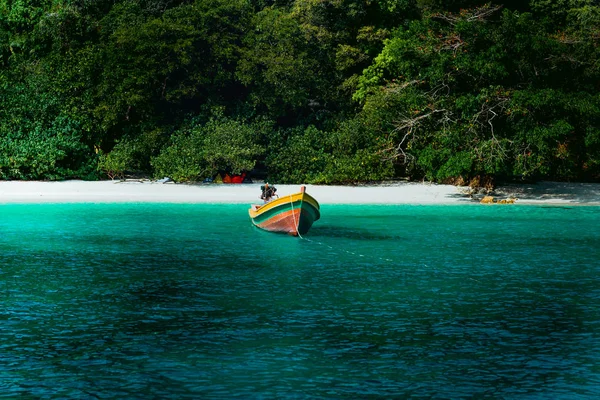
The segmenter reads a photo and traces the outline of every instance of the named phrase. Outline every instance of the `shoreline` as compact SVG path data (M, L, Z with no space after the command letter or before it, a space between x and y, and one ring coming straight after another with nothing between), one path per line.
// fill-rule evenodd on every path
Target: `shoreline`
M208 203L259 204L260 187L263 183L231 184L180 184L130 180L126 181L90 181L71 180L54 182L38 181L0 181L0 204L80 203ZM343 186L305 185L307 192L317 199L321 205L336 204L392 205L397 204L428 205L478 204L484 193L468 194L469 188L456 186L431 183L400 182L389 184L379 184L359 186ZM600 205L600 183L582 183L540 182L535 184L514 184L499 186L490 195L497 199L516 198L515 204L544 205ZM298 192L301 185L276 185L279 195L283 196Z

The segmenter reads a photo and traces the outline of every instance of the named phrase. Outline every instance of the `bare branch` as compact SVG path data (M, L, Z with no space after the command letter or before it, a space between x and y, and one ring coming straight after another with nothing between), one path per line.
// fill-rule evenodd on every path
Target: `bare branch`
M475 21L480 21L485 22L485 19L502 8L502 5L492 6L490 3L485 5L471 10L462 10L459 14L447 13L437 13L432 15L432 17L443 20L447 22L453 26L462 21L472 22Z
M452 34L454 35L447 36L444 41L442 46L438 49L439 51L444 50L450 50L454 52L456 55L456 53L461 46L465 45L466 42L457 34Z
M412 81L407 81L400 84L394 82L390 84L387 85L385 89L386 91L392 93L396 93L400 92L406 88L410 86L415 85L422 83L422 81L416 80L410 80Z
M407 129L411 130L420 124L420 121L424 119L429 117L434 114L447 111L445 109L437 109L425 114L421 115L417 117L410 118L406 118L400 121L398 126L397 124L395 131L401 131Z
M510 97L499 97L493 98L491 102L487 99L482 105L480 111L474 114L470 122L470 128L468 131L479 137L477 128L486 131L488 128L491 136L490 140L484 140L481 145L475 146L474 150L480 159L490 160L496 157L504 159L507 155L501 143L497 138L494 129L494 121L498 116L502 112L506 109ZM484 152L489 154L484 154Z
M415 139L415 130L421 125L423 121L430 118L436 114L442 113L444 117L437 121L445 125L449 119L446 114L450 112L445 109L432 109L429 113L411 117L405 117L394 123L395 127L393 132L404 132L403 137L397 145L389 147L379 152L387 155L383 158L386 160L402 160L405 165L409 163L415 158L410 154L405 152L406 143L409 143Z
M433 87L430 91L426 93L427 96L433 100L434 99L438 96L438 94L440 91L445 89L447 96L450 92L450 88L449 85L444 82L443 82L437 86ZM447 76L448 77L450 76L450 72Z

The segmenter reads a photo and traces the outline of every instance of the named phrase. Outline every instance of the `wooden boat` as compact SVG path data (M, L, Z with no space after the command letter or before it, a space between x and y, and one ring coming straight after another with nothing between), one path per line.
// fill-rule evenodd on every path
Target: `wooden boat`
M258 227L267 231L285 233L295 236L302 235L308 232L313 223L320 218L320 207L318 202L311 196L306 193L304 186L301 186L301 192L284 196L261 205L253 205L249 210L249 214L253 224Z

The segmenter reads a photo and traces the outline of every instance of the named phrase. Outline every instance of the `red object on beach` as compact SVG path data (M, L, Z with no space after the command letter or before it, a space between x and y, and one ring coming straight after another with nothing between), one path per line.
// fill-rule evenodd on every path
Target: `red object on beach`
M243 182L245 178L246 174L245 172L240 175L233 175L231 178L231 183L238 184L244 183Z

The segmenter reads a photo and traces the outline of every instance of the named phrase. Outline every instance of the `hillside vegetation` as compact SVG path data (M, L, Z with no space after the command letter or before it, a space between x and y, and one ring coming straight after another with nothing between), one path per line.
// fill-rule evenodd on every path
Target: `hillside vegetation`
M168 176L178 181L198 181L221 172L264 171L269 180L285 183L350 183L402 178L461 183L501 180L600 180L600 2L596 0L513 0L485 2L467 0L0 0L0 179L100 179L130 175Z

